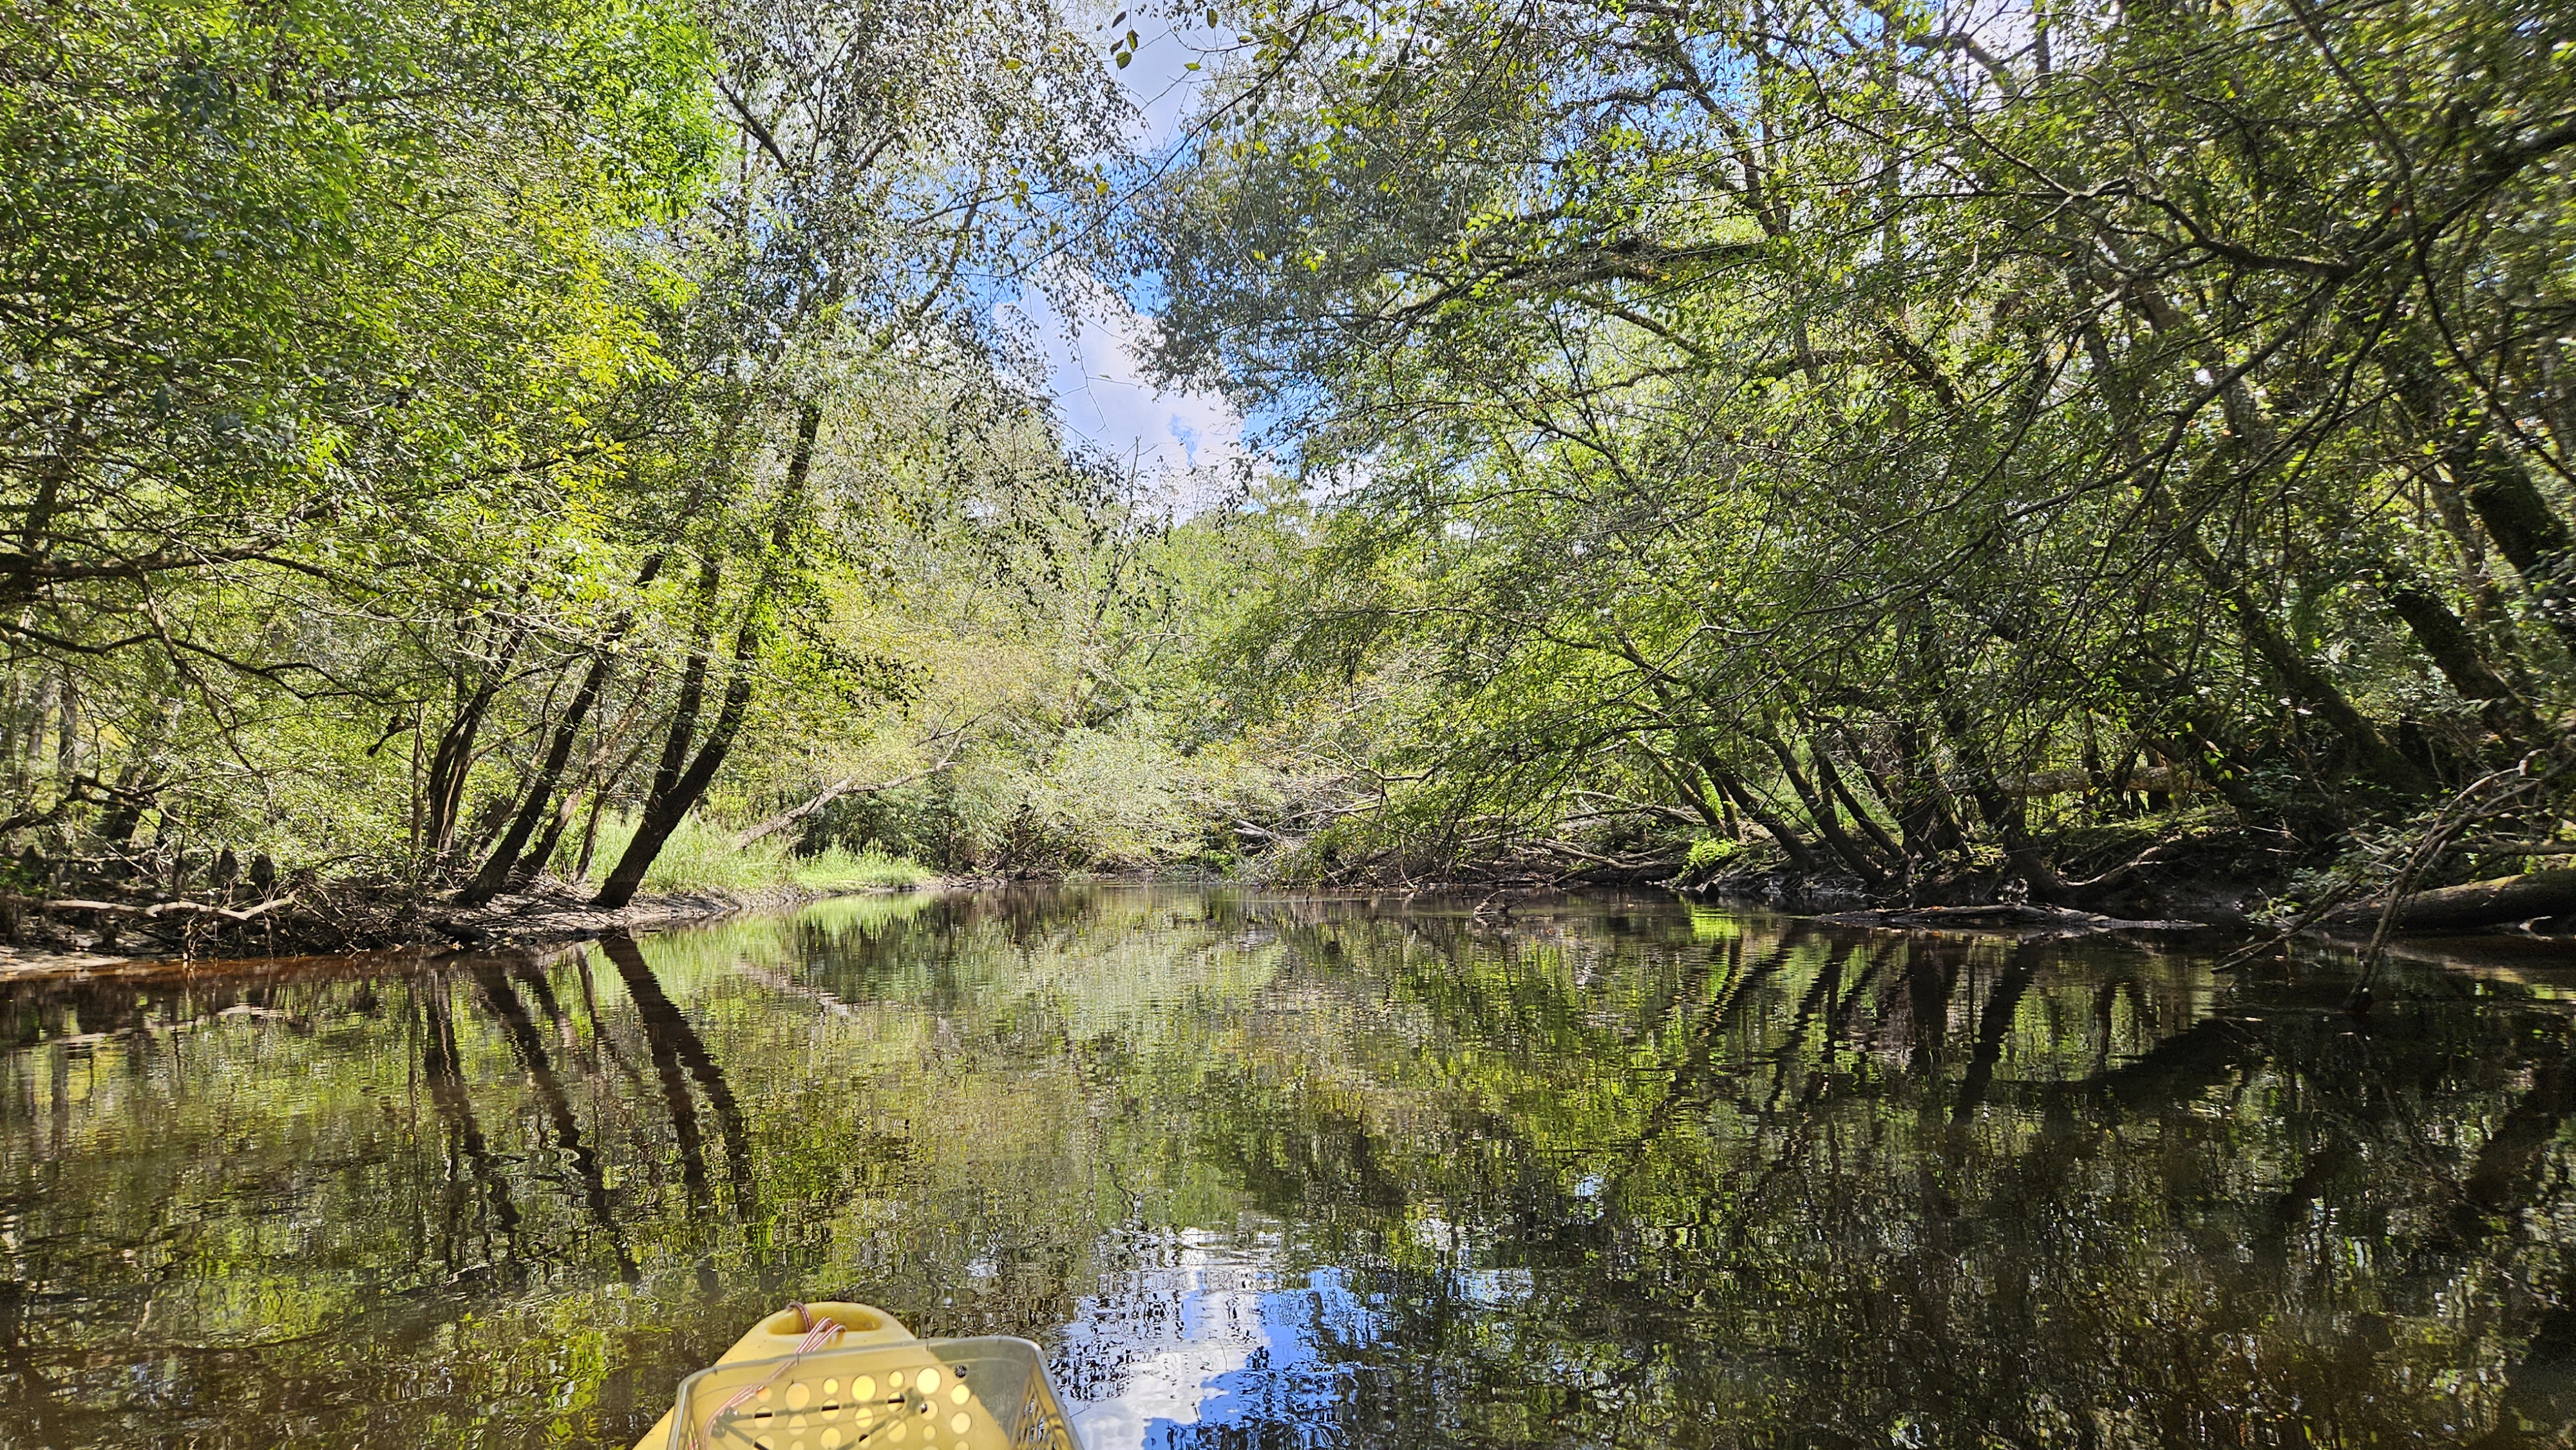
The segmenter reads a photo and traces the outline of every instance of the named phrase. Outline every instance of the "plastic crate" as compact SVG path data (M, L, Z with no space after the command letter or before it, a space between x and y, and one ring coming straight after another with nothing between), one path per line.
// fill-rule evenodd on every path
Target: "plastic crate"
M1045 1376L1041 1353L1025 1339L994 1337L886 1342L814 1349L767 1359L723 1361L684 1380L671 1421L668 1450L1041 1450L1081 1450Z

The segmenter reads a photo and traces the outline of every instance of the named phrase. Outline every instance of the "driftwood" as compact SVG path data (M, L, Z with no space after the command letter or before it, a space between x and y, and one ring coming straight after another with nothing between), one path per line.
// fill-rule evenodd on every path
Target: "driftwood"
M2075 910L2012 903L1950 907L1928 907L1831 913L1814 918L1823 924L1899 928L1998 929L2039 926L2074 932L2132 931L2176 931L2197 929L2203 924L2184 920L2135 920L2109 917Z
M183 900L157 903L151 905L71 898L42 898L0 892L0 904L13 909L52 912L85 912L156 919L171 916L206 914L242 923L292 904L296 898L291 894L266 900L252 906L238 909Z
M2386 912L2391 931L2418 932L2468 929L2576 913L2576 868L2559 868L2412 893L2399 899L2391 909L2386 903L2349 906L2335 913L2339 921L2368 921Z

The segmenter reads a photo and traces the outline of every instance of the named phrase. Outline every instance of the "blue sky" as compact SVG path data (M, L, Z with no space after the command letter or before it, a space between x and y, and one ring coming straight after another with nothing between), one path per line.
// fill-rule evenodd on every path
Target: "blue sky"
M1211 393L1158 391L1143 378L1133 349L1153 325L1103 287L1096 315L1075 331L1055 308L1032 290L1012 306L1035 325L1047 351L1050 389L1067 430L1112 457L1133 460L1141 479L1161 481L1184 506L1211 496L1244 453L1242 421L1223 398ZM1186 69L1200 55L1190 41L1207 39L1206 31L1176 32L1164 17L1136 10L1127 22L1143 37L1135 61L1115 75L1139 109L1139 148L1158 152L1171 141L1204 73ZM1116 11L1106 3L1083 23L1097 25ZM1095 33L1104 51L1113 35L1104 27Z

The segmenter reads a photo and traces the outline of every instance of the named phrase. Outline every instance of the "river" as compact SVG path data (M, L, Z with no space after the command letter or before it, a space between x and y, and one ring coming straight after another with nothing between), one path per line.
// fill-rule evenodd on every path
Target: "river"
M2390 968L2367 1024L2341 1013L2348 967L2312 958L2220 974L2207 956L2139 947L1862 933L1639 896L1491 907L1153 886L845 899L795 915L525 956L203 965L188 976L0 985L0 1446L625 1447L668 1406L675 1382L787 1299L861 1298L928 1334L1017 1334L1040 1342L1091 1450L1202 1447L2541 1443L2576 1419L2576 1061L2569 1054L2576 967Z

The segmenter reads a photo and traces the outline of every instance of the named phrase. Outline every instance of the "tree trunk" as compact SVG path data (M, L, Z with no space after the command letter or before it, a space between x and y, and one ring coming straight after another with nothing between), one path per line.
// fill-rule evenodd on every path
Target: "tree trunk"
M2544 620L2572 647L2576 649L2576 538L2516 461L2491 442L2478 445L2459 443L2445 453L2444 466L2461 485L2469 504L2500 551L2524 579Z
M511 883L520 854L549 805L580 728L605 677L610 659L604 650L593 661L581 687L557 727L547 755L527 787L519 808L473 878L453 898L459 905L478 906L492 899Z
M586 817L584 831L572 878L576 882L586 879L594 859L599 821L609 789L608 783L603 781L594 789L590 810Z
M1898 723L1896 741L1901 778L1896 784L1898 825L1905 848L1918 860L1929 861L1965 850L1964 832L1944 799L1944 793L1937 778L1937 764L1923 742L1923 728L1910 718Z
M1729 824L1718 802L1712 800L1713 789L1703 789L1698 782L1686 777L1684 771L1642 742L1638 742L1635 749L1663 777L1676 793L1715 835L1727 836ZM1698 774L1695 767L1690 767L1692 776Z
M558 723L545 758L508 830L495 846L472 881L455 897L460 904L474 906L488 901L521 875L521 855L548 809L579 734L607 682L616 649L633 626L634 611L622 612L596 650L579 689ZM633 588L639 592L653 583L667 556L667 550L655 552L640 569ZM546 852L562 830L560 813L553 832L549 833ZM536 858L541 865L545 854L540 851Z
M434 865L442 861L451 850L462 807L467 779L476 758L475 741L481 724L527 636L525 625L513 625L498 658L483 673L475 689L461 704L456 716L442 733L429 767L428 807L422 851Z
M2539 739L2543 730L2528 706L2488 662L2467 625L2438 596L2382 572L2381 592L2392 610L2405 622L2419 645L2461 697L2478 706L2487 726L2509 742L2523 743Z
M1885 873L1841 827L1831 800L1823 798L1800 770L1794 753L1767 722L1758 737L1780 763L1785 778L1829 848L1856 874L1872 886L1884 883Z
M1803 873L1815 873L1820 865L1812 849L1785 820L1766 807L1733 773L1708 762L1702 768L1721 791L1734 801L1740 810L1773 837L1789 858L1793 867Z
M678 823L669 806L685 773L696 738L709 666L715 601L721 581L721 564L712 554L701 562L696 627L664 745L635 833L592 904L613 910L630 902L643 874Z
M1969 791L1988 827L1995 831L2005 850L2008 870L2023 883L2032 899L2051 904L2064 895L2065 887L2048 856L2029 835L2023 803L2003 793L1998 775L1983 741L1973 734L1964 706L1945 701L1940 715L1952 750L1968 775Z
M569 819L579 787L566 793L540 843L529 850L528 837L545 814L579 732L597 702L613 665L614 652L632 630L636 612L630 607L614 621L597 649L582 687L557 727L546 761L508 833L458 900L466 904L479 904L500 891L533 880L550 856ZM674 534L695 519L711 485L713 474L701 473L671 524ZM669 548L656 549L640 566L630 591L639 594L654 583L669 557ZM727 458L741 412L729 411L719 429L713 456Z
M736 634L727 687L717 716L694 760L687 759L706 672L704 636L690 663L690 674L683 691L687 720L677 717L635 834L593 902L604 909L617 909L629 904L649 867L687 812L695 806L729 753L746 712L763 643L770 596L799 516L820 422L820 405L809 402L800 409L797 435L773 522L763 574L745 603L745 613ZM708 565L711 595L714 563Z
M729 753L750 699L761 634L756 614L763 601L755 600L751 606L755 613L737 631L726 692L702 746L670 785L648 797L636 831L593 903L612 910L630 902L646 871L690 809L696 805Z
M2286 637L2264 607L2203 541L2188 519L2175 520L2175 536L2189 562L2235 618L2241 638L2265 662L2273 676L2293 699L2308 706L2352 748L2365 775L2400 795L2418 796L2430 793L2436 785L2423 770L2394 747L2305 653Z
M584 780L591 786L591 802L571 879L576 882L587 879L594 858L599 820L607 799L619 790L650 744L649 732L639 738L616 764L603 770L605 753L596 754L585 769ZM559 809L557 823L543 842L522 861L520 871L530 878L552 854L554 842L575 811L579 790L567 793ZM639 688L636 709L641 707L643 695L649 692L650 670L646 672L647 687ZM622 738L629 720L621 720L615 730L615 738Z
M2576 608L2571 608L2570 589L2576 586L2576 538L2514 457L2495 444L2482 421L2463 417L2457 390L2445 381L2418 347L2403 343L2389 349L2386 365L2417 441L2430 441L2448 485L2435 484L2447 517L2463 499L2491 541L2523 579L2546 621L2572 647L2576 647Z
M576 778L571 787L563 792L547 820L544 831L511 868L506 887L510 890L523 890L535 881L554 854L577 806L588 777Z
M2186 562L2233 615L2240 635L2293 700L2308 707L2351 746L2364 773L2400 795L2427 795L2435 786L2429 776L2395 748L2303 652L2288 639L2231 568L2209 548L2191 511L2170 497L2153 473L2101 328L2089 320L2079 329L2115 430L2121 458L2152 517L2161 515ZM2231 413L2240 406L2231 392ZM2260 426L2248 419L2246 429Z
M1816 732L1808 733L1808 750L1821 782L1838 799L1854 821L1891 863L1903 863L1905 854L1895 839L1875 821L1849 786L1831 758L1829 750Z

